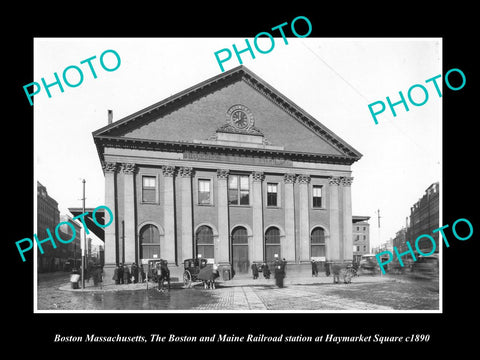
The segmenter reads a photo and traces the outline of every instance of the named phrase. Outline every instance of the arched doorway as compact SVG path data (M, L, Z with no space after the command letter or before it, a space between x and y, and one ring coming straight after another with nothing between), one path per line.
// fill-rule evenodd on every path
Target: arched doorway
M197 230L195 236L196 250L195 254L197 258L199 254L203 258L214 259L214 239L213 232L212 228L206 225L201 225Z
M232 254L233 268L236 273L248 273L249 269L248 248L248 235L247 230L244 226L239 226L234 228L232 232Z
M159 230L155 225L151 224L147 224L140 229L139 237L140 241L140 259L149 259L160 258L160 234Z
M320 227L316 227L312 229L310 239L311 257L316 259L318 261L317 266L318 271L325 271L325 258L326 254L325 239L325 230Z
M271 226L266 230L265 235L265 262L273 262L275 259L275 254L277 254L279 259L281 259L281 252L280 235L280 231L277 227Z

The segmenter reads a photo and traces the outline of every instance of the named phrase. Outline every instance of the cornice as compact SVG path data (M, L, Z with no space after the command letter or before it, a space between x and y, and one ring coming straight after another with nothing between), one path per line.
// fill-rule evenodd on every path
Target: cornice
M99 157L102 162L104 161L103 151L105 147L109 147L127 149L132 149L177 152L182 153L187 151L198 152L210 152L220 154L265 157L279 157L294 161L299 161L319 163L325 163L349 165L353 164L359 158L351 156L330 154L320 154L304 152L297 152L272 149L256 148L240 147L212 144L181 142L169 141L105 136L97 136L94 139Z

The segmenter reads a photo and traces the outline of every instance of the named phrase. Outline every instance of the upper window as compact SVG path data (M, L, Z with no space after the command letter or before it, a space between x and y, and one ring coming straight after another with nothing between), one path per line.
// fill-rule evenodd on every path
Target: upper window
M198 203L201 204L210 204L212 203L211 198L212 200L211 193L211 180L207 179L199 179L198 182Z
M322 186L318 185L313 185L312 190L313 201L312 203L314 208L320 208L323 206L322 201Z
M278 206L278 184L276 183L267 183L267 206Z
M142 179L142 202L152 203L156 202L156 192L157 180L155 176L143 176Z
M249 205L249 176L241 175L229 175L228 193L229 205Z

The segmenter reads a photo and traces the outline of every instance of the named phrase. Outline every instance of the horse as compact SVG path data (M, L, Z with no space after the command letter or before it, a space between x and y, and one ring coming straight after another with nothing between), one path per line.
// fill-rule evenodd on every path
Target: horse
M199 274L199 278L203 283L204 289L215 289L216 287L215 280L218 276L219 277L218 267L215 263L213 266L209 265L202 269L200 273Z

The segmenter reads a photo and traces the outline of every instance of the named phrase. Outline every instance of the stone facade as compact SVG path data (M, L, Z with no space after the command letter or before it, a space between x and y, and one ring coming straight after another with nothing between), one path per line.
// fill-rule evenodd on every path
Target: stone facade
M309 265L312 255L328 262L352 262L351 164L362 155L246 68L238 67L195 86L166 100L98 130L93 134L105 176L105 204L115 213L115 220L105 231L105 270L107 275L117 263L141 263L152 257L166 259L173 272L181 273L183 260L201 255L221 264L233 264L236 273L248 272L251 264L269 261L274 253L287 260L290 269Z

